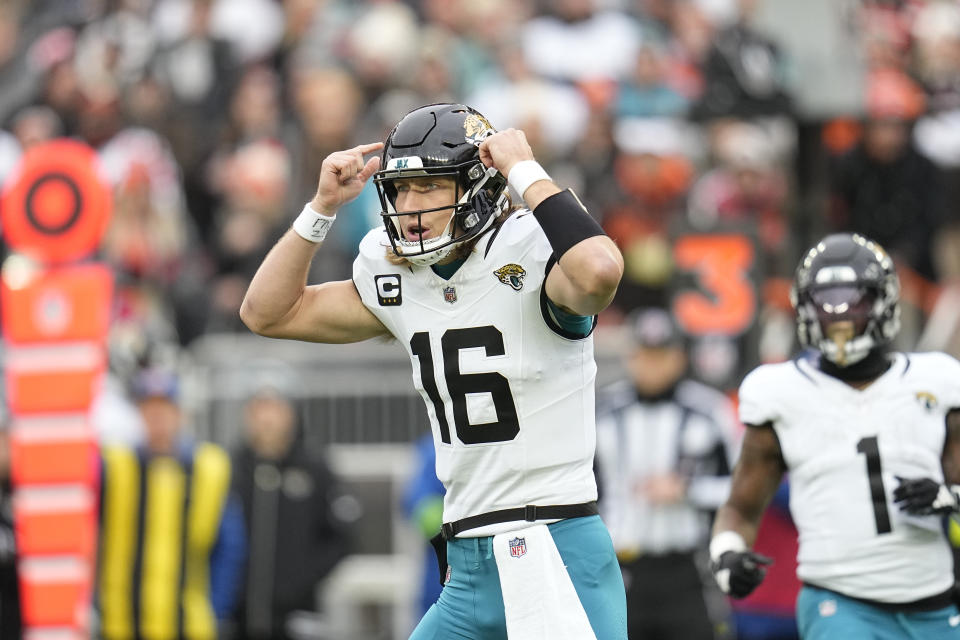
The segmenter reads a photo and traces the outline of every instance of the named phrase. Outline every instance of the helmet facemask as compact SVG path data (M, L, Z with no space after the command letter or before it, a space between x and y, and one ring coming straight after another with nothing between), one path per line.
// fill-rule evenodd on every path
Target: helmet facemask
M494 168L486 168L480 159L479 146L496 131L483 115L463 104L441 103L418 108L405 115L387 137L381 159L381 169L373 177L381 203L381 214L394 254L418 266L432 265L449 256L456 248L474 240L494 227L494 221L508 206L506 178ZM453 178L457 186L453 201L435 209L397 212L397 191L394 184L397 179L431 176ZM448 210L452 212L449 223L442 233L426 239L406 240L400 217L417 215L417 225L422 229L423 215Z
M891 259L878 245L856 234L838 234L827 238L811 250L798 269L790 297L796 311L798 339L803 346L817 349L826 359L840 367L847 367L863 360L874 350L890 344L900 330L899 282Z
M377 173L374 178L382 209L381 213L394 253L418 266L428 266L441 261L460 245L481 235L490 229L499 212L506 208L507 198L502 177L495 168L485 168L479 161L441 168L423 168L419 157L414 156L407 158L396 158L390 161L386 169ZM396 210L397 191L395 181L428 176L452 178L455 183L454 203L438 207L401 212ZM417 215L417 226L422 228L423 214L451 211L447 224L441 233L426 239L408 240L404 232L402 219L412 215ZM497 194L497 202L491 202L492 194Z
M849 285L813 289L805 299L803 314L812 320L807 326L810 333L810 342L818 347L827 359L842 367L853 364L865 358L876 345L872 314L877 301L877 293L865 287Z

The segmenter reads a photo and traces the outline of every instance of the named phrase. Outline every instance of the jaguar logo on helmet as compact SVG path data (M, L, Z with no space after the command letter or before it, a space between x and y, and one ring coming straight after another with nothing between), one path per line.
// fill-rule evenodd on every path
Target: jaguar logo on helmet
M507 285L518 291L523 287L523 279L527 272L520 265L513 263L505 265L493 272L502 283Z
M486 119L478 114L471 113L467 115L464 121L465 141L478 147L486 137L493 133L493 127Z

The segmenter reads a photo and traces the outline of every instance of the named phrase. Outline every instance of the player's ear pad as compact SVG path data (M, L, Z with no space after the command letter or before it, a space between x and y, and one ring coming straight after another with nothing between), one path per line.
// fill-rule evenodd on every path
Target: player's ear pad
M493 206L485 190L481 189L471 200L472 209L477 215L477 222L474 224L479 224L490 216L493 211ZM468 218L471 210L468 210L461 215L461 225L466 231L470 231L473 227L467 227L465 223L467 216Z

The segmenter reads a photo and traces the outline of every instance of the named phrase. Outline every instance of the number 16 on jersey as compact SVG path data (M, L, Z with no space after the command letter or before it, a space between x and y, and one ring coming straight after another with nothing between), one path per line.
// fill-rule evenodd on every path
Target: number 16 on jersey
M410 340L411 353L418 358L422 385L436 413L442 442L448 444L452 443L446 411L446 401L451 403L457 437L464 444L480 444L513 440L519 434L519 424L514 400L508 379L498 372L491 372L464 374L460 370L460 351L464 349L481 348L487 357L505 355L503 333L491 325L446 330L441 337L442 374L447 388L447 398L442 397L438 386L429 332L416 332ZM497 417L495 422L476 424L470 422L467 407L467 394L489 394Z

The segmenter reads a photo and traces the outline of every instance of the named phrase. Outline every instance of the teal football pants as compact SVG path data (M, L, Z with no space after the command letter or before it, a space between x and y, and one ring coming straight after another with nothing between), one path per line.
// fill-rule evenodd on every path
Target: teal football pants
M833 640L843 638L871 640L960 640L960 613L955 605L936 610L906 613L891 611L827 590L805 585L800 592L797 603L797 621L800 637L804 640Z
M451 576L437 602L430 608L409 640L507 640L503 601L498 571L492 548L493 536L478 538L457 538L446 543ZM599 515L564 520L547 525L596 636L598 640L626 640L626 604L623 580L609 534Z

